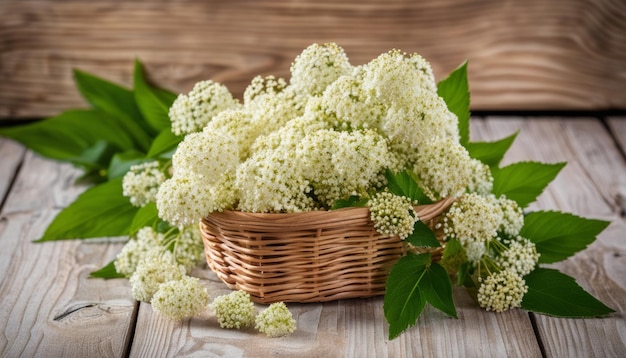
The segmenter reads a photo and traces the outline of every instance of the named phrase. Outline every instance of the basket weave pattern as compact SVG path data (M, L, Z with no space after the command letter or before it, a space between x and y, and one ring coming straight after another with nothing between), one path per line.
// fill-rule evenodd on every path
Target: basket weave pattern
M387 275L394 263L406 252L402 241L395 236L381 235L374 230L368 207L361 207L326 211L316 211L297 213L251 213L236 211L213 213L203 219L200 224L208 265L229 288L248 292L254 301L259 303L286 302L322 302L348 298L369 297L384 294ZM451 198L433 204L417 206L416 211L423 222L430 222L451 205Z

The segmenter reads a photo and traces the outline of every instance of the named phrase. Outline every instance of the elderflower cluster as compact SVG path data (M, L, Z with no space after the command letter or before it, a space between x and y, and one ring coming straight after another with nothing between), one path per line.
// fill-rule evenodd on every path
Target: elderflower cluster
M288 335L294 332L296 328L296 322L287 307L283 302L272 303L272 304L262 312L257 315L255 319L255 328L260 332L265 334L270 337L279 337Z
M202 286L198 278L185 276L178 280L173 280L162 283L152 297L151 302L153 309L159 314L172 320L179 320L193 316L203 311L208 304L209 298L206 288Z
M486 242L496 237L498 228L500 227L502 220L502 210L493 197L484 197L474 193L470 193L463 196L453 204L443 218L443 229L446 235L450 238L455 238L465 245L472 242Z
M512 200L508 199L504 196L503 196L498 199L498 204L500 205L503 215L501 224L499 230L509 237L516 237L520 232L523 226L524 222L524 215L522 210L516 202Z
M222 328L235 328L237 329L248 326L254 322L255 314L255 310L254 305L248 293L241 291L234 291L229 294L216 297L209 306L215 313L219 323Z
M156 196L159 187L166 179L166 175L159 169L159 162L153 161L131 166L129 171L123 177L122 187L124 196L129 198L131 204L138 207L142 207L149 203L156 201Z
M436 138L429 141L426 145L421 147L415 166L415 170L427 192L432 199L439 199L447 197L458 197L465 193L469 186L479 188L483 191L490 192L493 180L488 167L480 161L470 158L469 153L461 144L451 138Z
M524 276L533 271L537 264L540 256L536 249L535 244L529 240L518 236L516 239L511 241L508 248L500 253L498 257L495 260L498 265L503 269L514 271L520 276Z
M177 135L181 135L196 132L202 129L211 119L215 115L227 109L238 106L238 102L224 85L209 80L196 83L192 90L187 95L183 94L179 95L170 108L169 115L172 125L172 132Z
M164 235L155 231L150 227L145 227L140 229L134 237L128 241L117 256L114 265L117 273L129 277L134 273L138 265L144 260L150 257L155 257L160 255L163 250L162 244L164 240Z
M150 302L161 284L173 280L180 280L185 274L185 268L181 265L177 264L172 254L167 251L161 255L154 257L150 257L140 263L132 275L129 280L132 288L132 293L134 298L139 301Z
M478 290L477 298L479 305L489 311L502 312L512 308L520 307L524 294L529 290L524 280L517 272L509 270L503 270L492 274L483 279Z
M369 201L371 219L377 232L384 234L396 235L403 240L413 232L415 221L419 220L413 207L414 203L409 198L398 196L386 191L377 194Z
M299 93L306 95L321 95L328 85L329 85L342 75L348 74L352 71L352 67L343 49L335 44L324 44L326 45L313 44L306 49L299 55L295 59L291 66L291 79L290 84Z

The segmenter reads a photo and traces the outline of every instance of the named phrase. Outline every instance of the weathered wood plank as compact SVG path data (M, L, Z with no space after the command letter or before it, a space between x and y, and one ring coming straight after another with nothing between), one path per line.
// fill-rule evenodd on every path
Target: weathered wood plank
M569 259L554 265L563 272L576 278L580 285L618 312L601 319L562 319L536 315L538 328L548 356L587 356L610 357L623 355L626 350L626 320L624 316L626 309L626 243L624 237L626 222L618 199L626 193L626 164L615 144L600 121L596 119L509 119L491 118L475 127L484 126L477 138L489 140L504 137L519 128L521 132L505 160L504 164L521 160L536 160L550 162L567 161L568 164L557 178L532 206L533 209L560 210L587 217L611 220L611 225L587 249Z
M0 216L0 240L3 248L0 253L0 306L4 308L0 312L0 355L8 357L26 356L69 357L122 356L126 348L134 305L126 282L122 280L105 280L88 279L88 274L107 263L121 248L120 244L94 244L86 242L70 241L36 244L31 241L39 238L60 207L66 206L77 194L77 189L72 184L79 172L69 166L42 159L28 152L22 168Z
M172 1L130 2L118 0L94 1L7 0L0 3L0 118L34 118L54 115L67 108L85 106L73 85L71 70L76 67L120 83L130 84L133 59L142 58L154 82L176 92L187 92L197 80L212 79L223 82L239 97L247 84L256 74L272 74L287 77L290 63L310 43L335 41L344 47L354 64L361 64L392 48L419 53L430 60L439 79L466 59L470 60L470 74L473 109L591 109L626 108L623 79L626 74L626 2L609 0L542 1L480 1L450 0L431 2L396 0L382 2L371 0L333 1L329 0L269 1Z
M415 326L393 341L387 341L388 331L382 308L382 297L366 299L345 300L320 304L287 304L297 321L297 331L290 336L272 339L258 333L252 328L240 330L228 330L220 328L213 313L208 310L201 315L181 322L171 322L158 317L147 303L141 305L130 357L172 357L199 354L218 357L379 357L446 356L513 356L540 357L540 352L528 316L522 311L513 311L500 315L489 314L475 306L467 294L458 288L454 293L460 319L454 320L428 306ZM196 273L203 278L212 298L231 292L209 269ZM265 306L257 305L259 311Z
M607 122L611 131L623 153L626 153L626 117L608 117Z
M1 204L16 174L17 169L23 159L25 151L24 147L13 141L0 137L0 158L2 159L0 162L0 202Z

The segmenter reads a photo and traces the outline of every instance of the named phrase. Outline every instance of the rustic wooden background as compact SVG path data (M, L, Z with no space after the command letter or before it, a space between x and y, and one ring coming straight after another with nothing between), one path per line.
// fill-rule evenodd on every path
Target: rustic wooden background
M280 1L235 0L231 1L203 0L132 2L117 0L88 1L2 0L0 4L0 119L39 118L56 114L66 109L85 105L74 88L71 69L78 68L130 86L133 60L137 57L144 62L153 82L176 92L187 92L197 80L210 78L224 83L239 97L252 77L258 74L273 74L287 77L291 60L312 42L337 42L345 49L353 64L361 64L392 48L419 53L429 59L439 79L468 58L473 110L601 110L626 109L626 0L509 0L451 0L429 1L401 0L373 1L300 0Z

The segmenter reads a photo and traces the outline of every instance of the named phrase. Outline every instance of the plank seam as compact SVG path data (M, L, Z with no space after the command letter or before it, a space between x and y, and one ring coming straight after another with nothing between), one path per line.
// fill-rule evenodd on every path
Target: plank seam
M24 161L25 156L27 151L23 151L20 159L16 166L12 176L9 181L9 185L7 186L6 191L7 192L3 193L2 199L0 202L0 213L2 213L4 209L4 207L13 188L17 179L18 175L22 168Z
M532 312L528 312L528 314L534 334L541 353L541 357L545 358L547 357L545 348L543 340L539 331L538 324L537 325L536 315Z
M132 314L130 320L125 347L123 352L122 357L129 358L131 352L137 325L138 315L140 305L140 301L135 301Z

